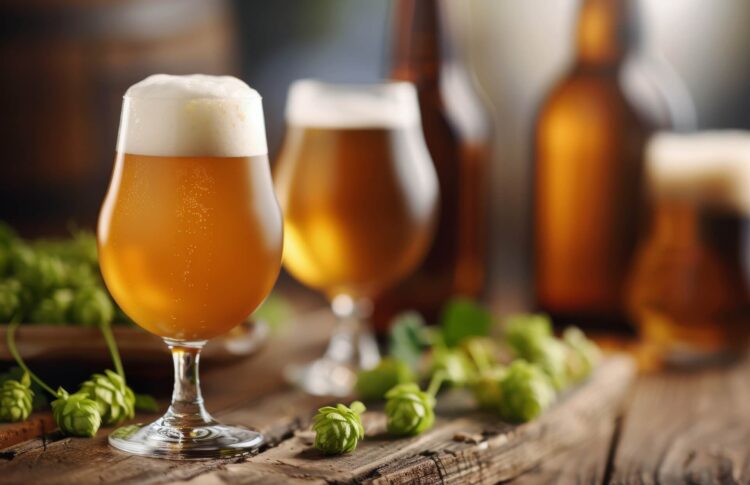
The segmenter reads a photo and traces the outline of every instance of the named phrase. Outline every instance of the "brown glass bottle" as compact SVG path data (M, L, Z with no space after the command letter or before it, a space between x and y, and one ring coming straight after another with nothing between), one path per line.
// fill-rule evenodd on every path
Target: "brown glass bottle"
M636 21L633 2L628 0L584 0L579 15L576 36L576 58L570 71L553 89L541 107L535 131L535 187L534 256L536 301L539 308L551 314L558 323L574 323L585 326L622 329L628 326L624 308L624 284L631 260L643 211L642 174L644 144L654 127L648 120L659 119L659 114L637 111L636 106L648 105L623 89L626 56L635 43Z
M394 3L394 43L390 76L395 79L406 80L415 84L418 93L424 136L438 175L440 191L439 222L431 249L420 267L408 278L376 299L374 313L375 328L384 331L395 314L408 309L417 309L430 321L434 321L446 300L455 295L475 297L480 295L485 282L486 254L487 166L489 122L469 76L453 52L443 24L441 2L434 0L400 0Z

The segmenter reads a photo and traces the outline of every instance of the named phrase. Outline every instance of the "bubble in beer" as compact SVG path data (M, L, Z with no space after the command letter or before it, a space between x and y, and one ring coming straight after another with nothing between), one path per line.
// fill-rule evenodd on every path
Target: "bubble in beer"
M419 125L420 117L416 91L413 85L407 82L391 82L372 85L364 84L333 84L310 80L300 80L293 83L290 88L287 102L286 119L289 125L325 128L394 128L415 127Z
M182 157L210 156L215 157L247 157L267 154L266 139L261 96L242 81L230 76L189 75L181 76L155 74L130 87L125 93L117 145L118 152L136 155Z

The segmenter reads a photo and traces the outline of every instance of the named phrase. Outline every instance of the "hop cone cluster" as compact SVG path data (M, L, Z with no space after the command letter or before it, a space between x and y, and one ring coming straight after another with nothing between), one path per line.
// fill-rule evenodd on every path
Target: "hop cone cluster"
M313 421L313 429L316 433L314 446L325 454L339 454L351 452L355 449L359 440L364 438L364 429L359 415L365 411L365 407L360 401L355 401L348 407L340 403L334 407L328 406L320 408Z
M68 435L86 437L93 437L98 430L101 424L101 416L96 402L88 398L85 394L79 393L71 395L61 388L58 392L58 398L51 403L54 420L63 432Z
M82 384L78 393L95 402L98 408L101 419L104 424L115 424L125 419L133 418L134 414L135 397L133 392L126 384L120 375L108 369L102 374L93 374L92 378Z
M0 422L17 422L26 420L29 416L33 407L33 392L30 388L30 379L28 374L24 373L20 381L9 379L4 381L0 387Z
M387 401L385 408L388 432L395 435L417 435L432 427L435 418L433 409L435 405L435 398L429 394L420 390L419 385L412 383L397 385L385 394Z

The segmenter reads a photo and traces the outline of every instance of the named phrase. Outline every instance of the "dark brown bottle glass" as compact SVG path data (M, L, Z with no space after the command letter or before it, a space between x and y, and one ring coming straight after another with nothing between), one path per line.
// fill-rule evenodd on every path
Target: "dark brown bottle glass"
M551 91L541 107L535 129L534 224L534 241L535 295L538 308L551 314L557 322L612 329L629 328L624 307L624 287L644 210L642 200L643 149L649 135L656 127L654 120L662 120L664 129L673 123L661 113L647 113L637 108L651 105L625 89L625 61L637 40L635 2L626 0L584 0L581 5L576 32L576 57L571 69ZM668 105L665 99L658 108Z
M418 92L424 135L438 175L440 190L439 222L431 249L421 266L408 278L375 300L374 324L380 332L386 329L392 317L401 311L415 309L423 313L429 321L434 321L446 300L455 295L478 297L482 291L486 275L487 156L490 124L471 78L453 51L444 23L442 2L434 0L397 0L394 4L393 36L394 40L390 77L414 83Z

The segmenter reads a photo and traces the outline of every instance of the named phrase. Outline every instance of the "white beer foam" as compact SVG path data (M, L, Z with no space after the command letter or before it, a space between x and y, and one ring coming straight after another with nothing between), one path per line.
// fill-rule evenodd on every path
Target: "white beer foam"
M419 108L416 91L412 83L392 81L376 84L334 84L311 80L298 80L292 84L289 90L286 109L286 121L290 125L325 128L398 128L418 126L420 121Z
M693 134L660 133L653 137L647 149L647 175L651 186L657 197L662 195L692 199L699 203L721 207L743 214L750 215L750 132L734 131L713 131Z
M116 151L138 155L183 157L196 156L227 157L243 157L267 154L267 146L261 96L241 80L230 76L189 75L179 76L155 74L130 87L124 97Z

